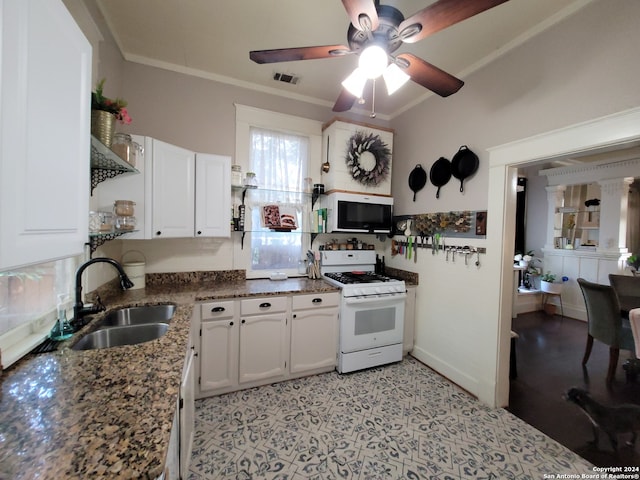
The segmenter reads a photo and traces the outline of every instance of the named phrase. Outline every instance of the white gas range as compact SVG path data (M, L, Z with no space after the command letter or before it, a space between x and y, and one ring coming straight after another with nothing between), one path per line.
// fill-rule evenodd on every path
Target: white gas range
M321 251L321 273L326 281L341 288L340 332L338 366L340 374L402 360L404 311L406 295L405 282L375 273L376 252L368 250Z

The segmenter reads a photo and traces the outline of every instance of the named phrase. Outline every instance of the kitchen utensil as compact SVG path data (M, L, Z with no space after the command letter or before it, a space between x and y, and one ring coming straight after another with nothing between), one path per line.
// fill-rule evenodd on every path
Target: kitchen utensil
M440 198L439 197L440 188L448 183L450 179L452 174L451 169L451 163L448 159L444 157L440 157L431 167L429 176L432 184L437 187L436 198Z
M414 263L417 263L417 258L418 244L419 238L417 235L414 239Z
M460 192L463 192L463 184L464 180L472 176L477 171L479 164L479 160L476 154L469 149L466 145L462 145L451 161L451 165L452 175L456 178L460 180Z
M412 256L413 245L412 240L413 242L413 237L411 236L408 237L407 254L407 259L410 260L411 260Z
M479 251L476 250L477 259L475 263L476 268L477 267L480 266L480 262Z
M322 171L323 173L327 173L330 171L329 152L330 137L328 135L327 137L327 145L326 160L327 161L322 164Z
M414 203L416 199L416 193L422 189L426 185L427 177L427 173L420 164L417 164L415 168L411 172L409 176L408 183L410 188L414 193L413 198Z

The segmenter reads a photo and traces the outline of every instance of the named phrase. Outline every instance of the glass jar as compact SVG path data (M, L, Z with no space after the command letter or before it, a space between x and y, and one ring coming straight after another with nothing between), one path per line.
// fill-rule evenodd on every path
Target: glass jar
M244 182L244 186L248 188L257 188L258 186L258 182L256 176L254 172L247 172L246 175Z
M136 223L136 218L132 216L116 216L116 223L115 228L119 231L130 231L134 230Z
M128 200L116 200L114 204L114 213L119 216L134 216L134 210L135 202Z
M96 233L100 232L101 226L101 220L99 212L94 211L90 211L89 214L89 232L92 233Z
M242 167L239 165L232 165L231 170L231 182L232 186L237 187L242 187L243 185L242 174Z
M141 145L134 141L132 141L132 144L129 157L129 162L134 168L138 162L142 161L144 149Z
M111 150L115 153L121 158L128 163L130 163L131 152L133 144L131 136L129 134L121 133L116 133L114 136L111 147Z
M99 211L98 213L100 221L100 227L99 229L100 233L109 233L113 232L115 222L115 218L113 212Z

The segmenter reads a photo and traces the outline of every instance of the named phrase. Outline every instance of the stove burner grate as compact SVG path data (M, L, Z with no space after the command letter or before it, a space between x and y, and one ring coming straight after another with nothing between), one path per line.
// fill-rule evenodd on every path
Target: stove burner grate
M377 274L373 272L368 272L354 271L352 272L344 272L326 273L325 276L329 278L344 284L376 283L393 281L393 279L383 275Z

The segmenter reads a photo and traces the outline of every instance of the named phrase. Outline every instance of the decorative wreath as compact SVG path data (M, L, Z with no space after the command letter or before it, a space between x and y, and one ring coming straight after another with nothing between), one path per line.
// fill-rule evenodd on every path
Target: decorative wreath
M385 180L389 174L389 168L391 151L387 144L382 141L379 135L372 133L367 133L362 131L358 131L348 140L347 151L345 158L347 166L353 179L364 185L370 186L374 186Z

